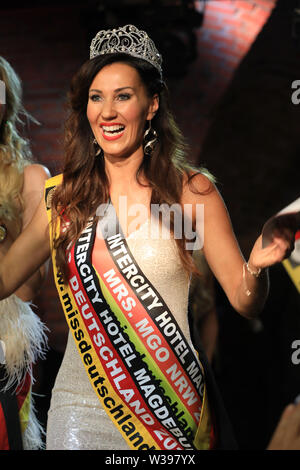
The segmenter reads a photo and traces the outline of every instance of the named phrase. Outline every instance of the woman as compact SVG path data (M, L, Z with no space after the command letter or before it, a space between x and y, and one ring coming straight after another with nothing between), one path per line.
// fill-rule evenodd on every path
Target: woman
M0 294L8 295L46 260L50 252L47 226L49 217L51 249L56 283L70 332L66 353L54 387L48 419L47 449L160 449L164 450L205 449L220 447L219 419L207 391L207 381L190 339L187 314L189 275L193 271L192 250L189 242L193 234L180 231L192 219L194 228L204 237L204 255L235 309L244 316L251 318L262 308L268 291L267 267L282 260L290 248L291 242L277 236L269 247L261 249L261 237L256 241L247 264L241 255L223 202L207 172L193 170L185 161L185 146L169 110L166 91L162 78L161 58L150 38L131 24L116 30L100 31L91 43L91 58L82 67L72 82L70 96L70 114L66 128L66 158L63 174L49 180L46 185L46 209L42 202L31 224L10 250L0 268ZM15 261L22 253L23 263L18 270L13 268ZM160 215L156 210L164 205L173 209ZM204 228L199 222L199 209L204 208ZM183 209L192 209L188 215Z
M42 438L40 426L35 416L31 396L32 372L32 365L35 360L42 355L46 338L43 324L31 309L29 303L36 295L40 287L46 268L42 266L36 269L32 276L10 292L10 296L0 301L0 337L5 354L5 359L0 367L0 395L1 399L0 414L0 449L36 449L42 447ZM30 150L27 141L20 136L16 126L21 123L21 114L30 117L26 114L21 101L22 96L21 82L11 66L4 58L0 57L0 80L4 83L6 95L5 103L0 104L0 255L1 263L9 248L29 224L38 205L43 195L43 188L45 181L50 176L48 170L42 166L32 163ZM14 263L17 270L19 260Z

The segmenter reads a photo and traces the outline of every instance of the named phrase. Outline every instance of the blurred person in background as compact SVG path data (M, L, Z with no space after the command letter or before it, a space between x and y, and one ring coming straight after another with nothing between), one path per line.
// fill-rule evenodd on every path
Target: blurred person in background
M0 338L2 346L3 362L0 366L0 450L40 449L43 445L43 431L36 417L32 396L32 365L39 358L43 357L47 339L44 325L32 309L30 303L37 295L48 268L44 264L10 296L0 301ZM0 262L10 247L30 222L43 195L45 181L50 175L48 169L41 165L33 162L29 142L19 134L19 127L23 125L24 118L35 121L25 110L22 104L22 85L18 76L7 60L0 56L0 80L4 83L5 99L0 105ZM22 263L22 259L18 259L16 263Z

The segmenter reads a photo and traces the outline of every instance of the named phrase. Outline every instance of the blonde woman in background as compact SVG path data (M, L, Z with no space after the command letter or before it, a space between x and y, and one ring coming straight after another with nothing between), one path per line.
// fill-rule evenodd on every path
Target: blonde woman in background
M35 416L33 406L31 394L32 378L32 363L43 354L46 338L44 325L32 310L29 303L36 295L45 275L45 264L12 295L5 299L0 301L0 342L2 360L0 366L0 450L31 449L39 449L42 445L42 430ZM32 119L26 112L22 104L22 86L19 78L11 66L4 58L0 56L0 79L5 90L5 100L0 103L0 262L11 245L31 220L42 197L45 180L49 177L49 172L44 166L33 163L29 146L27 141L19 135L17 126L22 124L21 116Z

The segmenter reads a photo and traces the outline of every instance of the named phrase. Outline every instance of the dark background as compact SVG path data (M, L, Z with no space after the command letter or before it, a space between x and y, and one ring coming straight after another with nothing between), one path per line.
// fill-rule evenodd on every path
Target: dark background
M300 79L300 2L296 0L221 0L198 2L130 0L122 1L82 1L10 2L0 8L0 54L11 63L23 81L25 107L41 123L26 129L36 160L46 165L54 175L60 172L62 160L62 138L65 97L71 77L87 58L90 39L100 29L130 23L146 29L155 40L164 57L164 68L171 94L174 114L190 145L192 161L206 166L217 177L218 185L228 207L236 235L246 258L266 219L299 196L300 106L292 103L292 82ZM232 310L218 285L216 286L219 327L219 338L213 368L241 449L264 449L270 437L284 406L300 394L300 366L292 363L292 342L300 337L300 314L299 295L282 265L270 269L271 289L269 299L259 322L248 322ZM50 347L46 360L37 364L35 373L37 380L34 387L40 417L45 424L51 390L66 345L67 329L56 294L50 271L46 285L37 300L38 313L50 329L49 336Z

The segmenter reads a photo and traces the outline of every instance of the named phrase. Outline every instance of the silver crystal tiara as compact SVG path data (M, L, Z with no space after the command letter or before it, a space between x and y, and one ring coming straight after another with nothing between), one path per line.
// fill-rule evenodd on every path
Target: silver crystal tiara
M100 55L115 53L122 53L145 60L155 67L162 76L162 58L157 49L153 41L149 37L145 31L140 30L133 25L127 25L125 26L110 30L103 30L99 31L92 41L90 48L90 59Z

